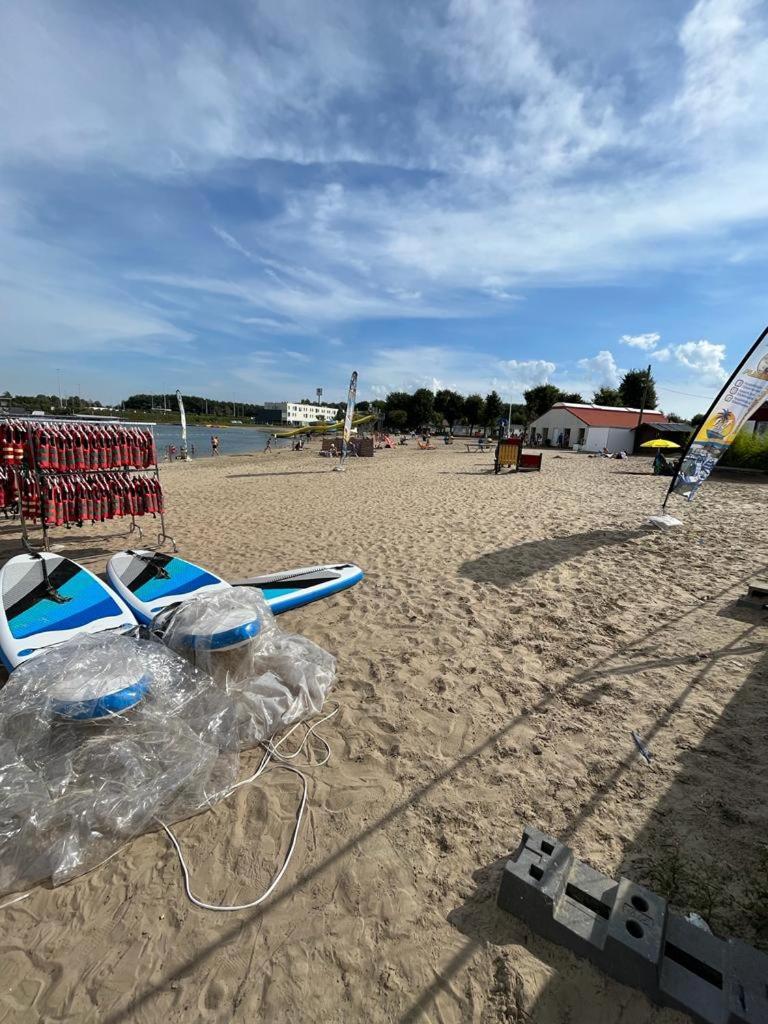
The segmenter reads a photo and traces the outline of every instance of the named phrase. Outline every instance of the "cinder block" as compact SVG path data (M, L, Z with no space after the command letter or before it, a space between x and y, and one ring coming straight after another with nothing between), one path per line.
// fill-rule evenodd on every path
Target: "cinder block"
M653 996L657 988L658 964L661 957L667 912L666 901L644 887L623 878L618 883L615 900L608 925L608 932L605 943L605 968L613 977L622 982L642 989Z
M534 931L553 941L559 941L559 935L554 925L554 910L565 888L574 859L571 850L539 830L525 828L520 846L512 859L505 865L497 901L500 907L525 921Z
M659 1002L692 1014L707 1024L728 1024L729 1016L725 986L727 964L726 957L726 943L674 913L669 913L667 923L663 955L660 966Z
M605 973L626 984L643 990L653 1001L681 1010L704 1024L768 1024L768 957L742 942L725 942L668 910L665 899L623 877L618 884L576 859L568 847L538 830L527 826L516 854L506 863L498 895L498 906L524 920L537 933L591 960Z
M555 920L563 932L561 943L576 953L599 963L608 932L609 922L617 888L615 881L596 871L582 862L574 861L562 896L555 910Z
M730 940L727 945L727 973L726 993L730 1015L728 1019L729 1024L765 1024L768 1020L768 956L737 940Z

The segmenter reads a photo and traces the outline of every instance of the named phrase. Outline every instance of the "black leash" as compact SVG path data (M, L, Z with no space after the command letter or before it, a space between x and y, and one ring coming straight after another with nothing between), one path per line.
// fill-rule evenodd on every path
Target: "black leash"
M72 598L62 595L51 582L47 567L46 560L42 553L38 552L33 552L33 557L38 558L41 563L44 587L43 591L46 599L50 600L58 604L63 604L72 600Z

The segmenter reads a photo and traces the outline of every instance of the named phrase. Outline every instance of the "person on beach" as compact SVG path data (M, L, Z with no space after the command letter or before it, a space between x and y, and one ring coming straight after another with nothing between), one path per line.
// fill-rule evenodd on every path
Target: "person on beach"
M273 439L272 435L269 435L267 439L266 444L264 450L266 452L271 450L272 446L272 439Z
M211 442L212 456L218 455L219 443L219 439L217 435L211 435Z

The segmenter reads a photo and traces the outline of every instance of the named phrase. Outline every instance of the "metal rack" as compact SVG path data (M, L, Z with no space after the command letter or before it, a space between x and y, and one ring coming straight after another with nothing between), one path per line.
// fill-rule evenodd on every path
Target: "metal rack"
M8 465L13 473L18 501L17 505L22 537L22 544L26 550L33 553L37 550L29 538L29 525L25 516L22 483L25 473L34 476L41 495L40 524L42 535L42 550L49 551L50 525L46 523L42 505L42 497L47 477L51 475L67 477L68 471L44 470L38 465L33 433L34 427L43 424L72 425L139 428L151 430L157 424L95 417L35 417L1 416L0 420L24 424L26 429L29 466ZM105 467L97 469L84 469L74 471L81 476L110 473L128 476L137 473L149 473L153 472L160 488L160 478L156 444L153 433L154 462L146 467ZM179 551L175 540L166 530L164 509L153 513L159 520L160 528L156 546L161 547L167 542L171 542L173 552ZM143 531L132 511L130 515L131 524L125 535L136 533L143 539Z

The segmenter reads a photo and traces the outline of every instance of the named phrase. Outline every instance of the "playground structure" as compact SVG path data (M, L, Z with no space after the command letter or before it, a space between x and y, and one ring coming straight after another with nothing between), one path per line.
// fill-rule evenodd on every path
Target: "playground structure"
M275 436L279 438L289 438L304 434L325 434L331 432L336 432L342 430L344 425L343 420L330 423L325 423L309 424L287 431L277 432ZM376 413L355 418L352 422L352 427L357 427L371 422L377 419Z
M509 467L511 471L519 472L534 471L541 471L542 453L528 454L522 452L522 439L518 437L509 437L507 438L500 438L497 444L494 461L494 473L498 474L503 467Z

